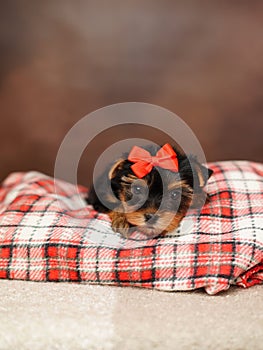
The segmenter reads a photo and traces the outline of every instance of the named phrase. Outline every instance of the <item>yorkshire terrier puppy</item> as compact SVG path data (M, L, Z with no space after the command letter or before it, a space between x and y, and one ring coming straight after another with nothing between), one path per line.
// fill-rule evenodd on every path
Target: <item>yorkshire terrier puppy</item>
M106 171L91 188L88 195L87 203L93 206L96 211L108 214L112 221L112 229L128 238L133 231L137 230L151 237L170 232L176 229L190 207L196 206L200 203L205 203L207 195L203 189L212 174L211 170L200 164L194 156L187 156L180 150L167 144L162 147L150 146L143 148L134 146L129 154L126 154L112 165Z

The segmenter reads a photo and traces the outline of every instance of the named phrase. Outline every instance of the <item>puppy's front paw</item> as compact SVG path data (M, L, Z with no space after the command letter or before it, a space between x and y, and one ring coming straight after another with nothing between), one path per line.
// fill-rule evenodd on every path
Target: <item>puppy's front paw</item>
M109 215L112 221L112 227L114 231L122 234L125 238L129 238L131 232L130 231L130 226L125 216L121 213L115 212L110 212Z

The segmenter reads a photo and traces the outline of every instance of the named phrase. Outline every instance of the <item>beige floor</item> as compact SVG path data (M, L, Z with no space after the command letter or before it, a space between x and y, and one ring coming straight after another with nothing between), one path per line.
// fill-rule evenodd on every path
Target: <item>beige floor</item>
M195 349L231 349L235 350L248 349L258 350L263 348L263 286L259 286L246 290L232 287L228 292L214 296L208 296L203 291L170 293L138 289L57 283L38 283L0 280L0 350L15 349L19 350L32 349L36 350L41 349L49 350L56 349L182 349L190 350Z

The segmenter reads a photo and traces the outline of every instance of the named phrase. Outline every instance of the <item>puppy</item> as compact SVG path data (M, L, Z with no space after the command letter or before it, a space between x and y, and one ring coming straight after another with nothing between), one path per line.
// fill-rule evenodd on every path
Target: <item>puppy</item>
M121 233L127 239L133 231L137 230L151 237L170 232L176 229L189 208L205 202L207 195L203 189L213 172L200 164L194 156L187 156L180 150L166 143L163 147L150 145L144 148L134 146L131 151L113 164L107 170L90 189L87 199L87 203L93 206L96 211L108 214L112 221L112 227L114 231Z

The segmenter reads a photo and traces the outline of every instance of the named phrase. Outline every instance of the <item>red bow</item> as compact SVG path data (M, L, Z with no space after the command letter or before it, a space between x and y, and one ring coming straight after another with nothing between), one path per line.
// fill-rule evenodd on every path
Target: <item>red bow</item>
M128 157L128 160L134 163L131 167L133 172L138 178L142 178L149 173L150 173L153 167L156 166L176 172L178 171L178 164L177 155L173 149L170 144L165 144L156 154L156 156L152 156L148 151L140 147L136 146L133 147Z

